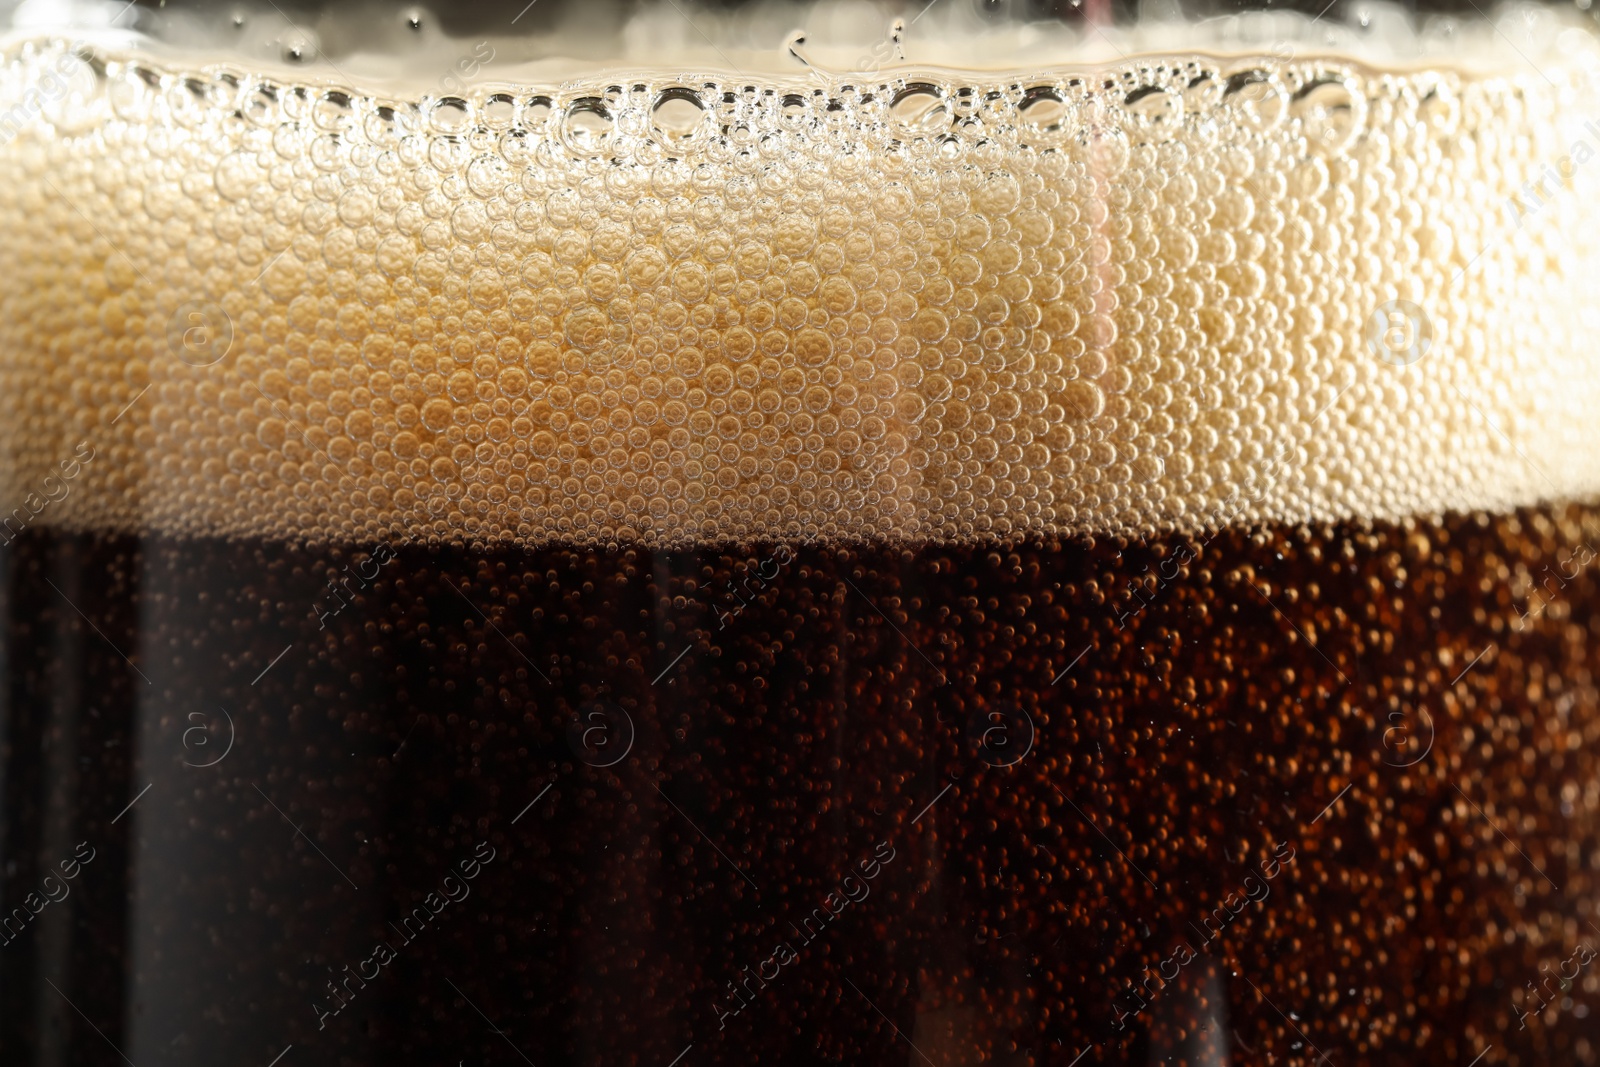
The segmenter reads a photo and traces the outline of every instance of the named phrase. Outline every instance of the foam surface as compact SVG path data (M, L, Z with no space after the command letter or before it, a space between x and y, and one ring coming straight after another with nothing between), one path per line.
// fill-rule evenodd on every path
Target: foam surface
M412 537L458 540L961 539L1496 509L1600 491L1600 390L1591 355L1600 317L1589 290L1600 271L1600 120L1592 42L1568 34L1565 55L1498 74L1384 70L1326 58L1157 56L1099 73L956 79L933 71L842 77L816 72L759 81L660 73L510 93L489 85L413 101L268 82L238 70L181 72L110 51L74 63L49 43L18 45L0 73L0 272L1 515L70 527L343 540Z

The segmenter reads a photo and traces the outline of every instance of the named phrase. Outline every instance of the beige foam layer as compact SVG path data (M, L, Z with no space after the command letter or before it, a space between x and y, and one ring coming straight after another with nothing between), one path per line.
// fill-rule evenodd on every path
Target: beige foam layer
M1407 515L1520 504L1600 490L1592 280L1600 275L1593 51L1519 73L1473 78L1447 71L1386 72L1329 61L1167 56L1086 78L1062 71L988 81L902 72L873 81L805 76L779 89L664 76L410 102L268 84L236 72L180 75L107 54L79 64L44 48L21 48L0 76L0 271L0 441L8 532L26 524L318 539L419 537L458 540L953 539Z

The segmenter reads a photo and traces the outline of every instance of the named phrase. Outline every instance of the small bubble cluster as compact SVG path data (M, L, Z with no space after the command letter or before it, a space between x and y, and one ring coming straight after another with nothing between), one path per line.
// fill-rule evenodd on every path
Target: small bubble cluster
M1260 520L1325 521L1497 506L1600 488L1591 415L1600 394L1583 356L1600 319L1584 288L1600 267L1599 168L1572 163L1583 117L1600 114L1600 95L1579 62L1472 77L1440 68L1390 73L1327 60L1145 58L1110 70L987 80L908 74L745 81L655 74L541 91L495 87L409 100L271 81L239 70L168 70L132 54L80 51L69 89L28 110L63 43L18 45L0 70L0 128L17 130L0 152L0 265L8 279L0 325L6 508L20 504L85 439L97 452L47 519L61 525L350 541L393 536L451 541L968 540L1095 531L1134 533ZM1374 357L1372 315L1398 301L1426 316L1427 356L1410 361Z

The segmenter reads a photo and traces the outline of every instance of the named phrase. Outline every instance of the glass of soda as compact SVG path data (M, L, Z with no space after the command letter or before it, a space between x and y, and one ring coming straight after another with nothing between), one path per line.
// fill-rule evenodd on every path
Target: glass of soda
M369 3L27 2L5 4L0 77L0 1058L8 1067L484 1065L1083 1067L1098 1065L1578 1065L1600 1060L1600 503L1600 303L1600 43L1587 5L916 0Z

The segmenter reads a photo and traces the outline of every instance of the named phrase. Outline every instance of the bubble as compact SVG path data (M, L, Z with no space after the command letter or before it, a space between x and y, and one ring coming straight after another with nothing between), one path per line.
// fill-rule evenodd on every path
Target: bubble
M834 351L834 344L826 332L813 328L805 328L797 333L792 347L795 357L803 366L820 366L829 361Z
M1038 86L1026 90L1018 106L1018 114L1025 137L1030 141L1043 144L1055 144L1064 142L1070 131L1069 125L1070 109L1064 97L1056 88L1049 86Z
M231 152L220 160L213 171L213 178L218 194L227 200L235 201L244 200L266 177L266 171L259 164L256 153L242 150Z
M489 232L489 215L484 205L476 201L466 201L458 206L451 214L451 225L455 235L463 241L474 243L484 240Z
M1131 150L1127 136L1120 127L1106 124L1087 125L1080 133L1080 145L1083 151L1083 157L1091 173L1105 180L1114 180L1123 173L1131 159Z
M525 102L522 113L523 121L531 131L541 130L554 109L552 100L548 96L536 95L531 97Z
M487 269L473 271L469 283L469 293L472 304L481 310L489 310L501 307L506 303L507 291L505 281L498 271Z
M351 227L362 227L373 220L377 206L375 197L366 189L358 188L346 191L340 198L337 205L337 215L342 222Z
M805 97L791 93L784 96L780 105L779 113L780 121L784 127L792 130L800 127L807 121L809 114L809 108Z
M391 278L395 278L412 274L417 258L417 248L410 238L397 234L381 239L376 251L375 261L379 269Z
M915 135L927 135L940 132L948 128L951 116L945 96L939 87L928 83L910 83L899 90L891 100L890 112L896 125L905 132Z
M409 124L412 117L405 108L396 108L386 104L375 106L362 120L362 130L369 142L376 147L388 148L397 144L402 134L409 131Z
M609 109L602 99L595 97L585 97L574 101L565 109L561 124L561 138L567 149L580 156L598 156L609 152L614 134L614 123Z
M1313 151L1322 156L1330 158L1342 154L1359 135L1364 108L1364 98L1350 80L1336 75L1320 75L1296 93L1290 104L1290 114L1299 121Z
M328 91L318 95L312 107L311 114L313 124L319 129L328 132L339 132L348 128L354 120L355 114L352 98L346 93L337 91Z
M1075 420L1085 421L1097 418L1105 409L1105 396L1101 389L1092 382L1081 379L1067 383L1062 395L1062 404Z
M131 122L141 122L147 118L152 102L152 95L146 81L137 68L125 68L110 79L108 87L108 101L114 115ZM276 103L269 90L258 88L246 94L241 110L247 120L258 121L263 104L275 110ZM276 125L276 115L258 124L263 125Z
M1266 130L1276 127L1283 119L1287 110L1286 92L1274 73L1260 68L1249 68L1232 73L1226 81L1222 99L1247 124L1257 129Z
M420 418L423 426L435 433L443 433L453 422L454 407L445 399L436 397L424 403L420 410Z
M657 249L648 246L634 250L626 256L623 265L623 271L630 285L639 290L652 289L665 279L669 264L668 258Z
M1160 86L1144 86L1129 93L1125 100L1125 105L1134 118L1134 128L1141 139L1157 143L1171 140L1180 130L1183 118L1183 98L1177 94Z
M517 118L517 105L514 96L508 93L495 93L485 99L480 109L480 119L489 129L504 130L511 128Z
M456 97L444 97L434 101L427 111L427 120L431 128L438 133L448 135L463 133L473 120L471 106L463 99Z
M55 53L46 87L52 90L40 94L38 104L42 118L64 136L76 136L89 132L101 122L110 106L102 92L107 83L101 68L83 59L74 50Z
M1453 87L1441 82L1427 88L1419 104L1419 114L1438 137L1451 137L1457 130L1461 116L1460 100Z
M1183 94L1186 110L1193 114L1204 115L1216 108L1222 101L1225 93L1225 84L1213 71L1201 71L1192 77L1183 89Z
M705 107L698 94L687 88L675 87L664 90L658 94L651 109L652 129L663 145L670 149L681 149L690 146L706 134L708 127Z

